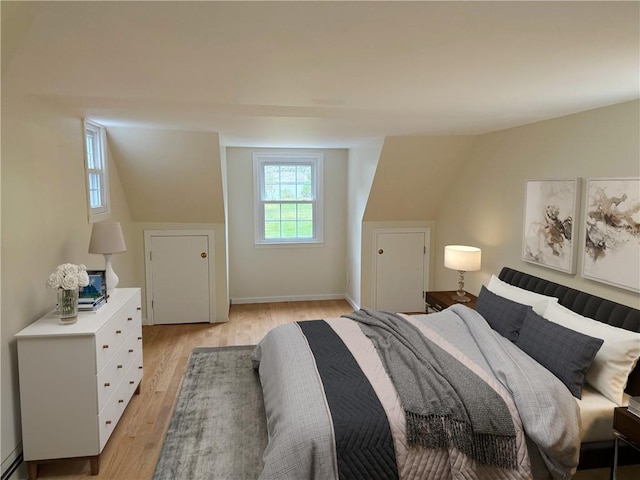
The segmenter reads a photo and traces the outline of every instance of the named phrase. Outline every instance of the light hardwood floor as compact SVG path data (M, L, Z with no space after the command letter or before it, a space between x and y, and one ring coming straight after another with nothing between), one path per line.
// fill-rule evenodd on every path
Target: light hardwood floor
M237 305L232 305L228 322L219 324L199 324L143 326L144 372L140 394L133 397L102 454L99 476L90 477L88 461L72 461L40 465L39 478L66 480L90 479L103 480L147 480L151 479L190 353L196 347L205 346L253 345L258 343L271 328L292 321L338 317L353 310L347 302L336 300ZM574 478L580 480L609 480L609 470L580 472ZM635 468L622 468L619 473L619 480L640 479L639 470ZM233 479L211 479L216 480L237 480ZM62 434L72 435L71 431Z

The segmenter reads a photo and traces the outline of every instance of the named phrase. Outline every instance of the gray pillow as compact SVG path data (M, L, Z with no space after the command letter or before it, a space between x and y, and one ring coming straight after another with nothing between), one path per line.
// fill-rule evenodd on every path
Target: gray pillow
M531 310L527 313L516 343L522 350L551 372L562 381L576 398L581 398L582 389L587 371L591 365L596 354L604 342L603 339L588 336L546 320Z
M532 310L530 306L524 305L505 298L493 293L484 286L482 286L475 305L475 310L482 315L492 328L510 341L515 342L518 337L519 331L524 321L526 313Z

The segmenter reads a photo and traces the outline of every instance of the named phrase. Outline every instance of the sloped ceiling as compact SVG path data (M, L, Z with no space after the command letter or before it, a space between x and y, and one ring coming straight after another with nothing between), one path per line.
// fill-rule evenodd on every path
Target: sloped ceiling
M144 222L213 223L224 223L221 167L218 135L214 133L114 127L108 129L108 144L124 190L132 220Z
M247 146L349 147L371 138L398 135L426 135L479 134L639 98L639 2L117 2L51 2L2 2L2 87L34 95L110 126L219 132L224 145Z

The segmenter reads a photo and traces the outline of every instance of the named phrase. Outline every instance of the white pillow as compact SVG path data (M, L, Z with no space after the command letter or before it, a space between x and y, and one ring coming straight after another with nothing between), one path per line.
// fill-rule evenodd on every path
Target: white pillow
M592 386L610 400L620 406L624 403L624 391L629 375L635 366L640 356L640 334L620 328L582 316L558 304L549 306L544 316L548 320L589 336L603 339L604 343L597 353L591 366L586 375L586 382Z
M527 305L532 307L536 314L543 316L550 303L557 304L559 298L544 295L523 289L504 282L493 274L486 288L496 294L521 304Z

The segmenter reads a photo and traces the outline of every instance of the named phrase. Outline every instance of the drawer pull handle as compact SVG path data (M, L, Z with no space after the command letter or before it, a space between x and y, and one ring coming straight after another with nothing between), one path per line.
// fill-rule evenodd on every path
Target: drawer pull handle
M127 321L132 321L133 319L133 317L127 317Z
M104 349L108 349L109 347L109 345L103 345L102 348Z
M133 353L135 351L133 349L129 349L128 351L129 353Z
M129 381L129 384L132 385L136 382L133 381Z
M118 402L119 403L124 403L124 400L123 399L119 399Z
M109 387L110 385L110 383L105 383L104 385L105 387Z
M115 334L116 332L116 334L120 334L123 332L120 330L116 330Z
M137 368L142 369L143 369L143 366L140 366Z
M136 338L139 340L142 340L142 337L140 336Z
M108 425L109 425L113 422L111 420L107 420L105 423Z
M141 309L141 307L139 306L135 308L137 309L135 310L140 311Z
M123 365L117 365L117 369L119 369L123 368Z

